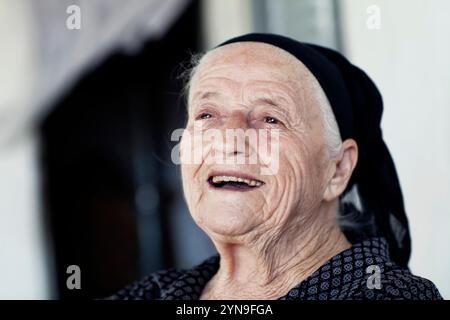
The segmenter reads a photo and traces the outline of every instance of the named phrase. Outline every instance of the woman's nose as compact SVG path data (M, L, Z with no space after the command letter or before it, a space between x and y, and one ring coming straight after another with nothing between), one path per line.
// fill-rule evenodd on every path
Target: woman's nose
M247 116L244 112L238 111L232 113L227 117L225 122L224 123L223 129L241 129L246 130L248 127L248 121Z
M221 129L222 137L222 143L215 143L215 151L220 153L228 157L232 156L241 155L248 156L250 149L248 136L249 132L248 133L249 128L248 121L246 114L242 112L235 112L228 116Z

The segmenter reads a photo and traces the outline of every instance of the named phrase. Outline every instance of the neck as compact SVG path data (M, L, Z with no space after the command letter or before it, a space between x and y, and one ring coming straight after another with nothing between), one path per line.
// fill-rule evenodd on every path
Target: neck
M298 223L291 223L288 227L277 230L268 230L262 234L250 236L238 241L214 241L221 258L219 270L206 286L201 298L228 299L276 299L286 294L292 288L305 279L332 257L351 246L335 221L335 214L330 214L329 210L323 210L312 215L310 221L303 220Z

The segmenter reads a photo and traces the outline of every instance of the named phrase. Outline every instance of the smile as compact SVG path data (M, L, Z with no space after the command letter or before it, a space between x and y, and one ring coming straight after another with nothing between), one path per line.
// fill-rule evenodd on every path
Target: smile
M208 178L208 182L213 188L220 189L240 191L246 191L255 189L260 187L265 183L259 180L245 176L235 175L213 175Z

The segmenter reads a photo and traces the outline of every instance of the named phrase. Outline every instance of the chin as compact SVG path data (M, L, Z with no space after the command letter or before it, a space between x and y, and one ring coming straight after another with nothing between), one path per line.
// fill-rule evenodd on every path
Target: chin
M202 221L198 222L199 226L207 232L212 232L215 234L224 236L228 237L239 236L243 235L249 232L254 229L253 224L249 223L250 219L241 213L234 213L219 211L214 211L212 216L203 217Z

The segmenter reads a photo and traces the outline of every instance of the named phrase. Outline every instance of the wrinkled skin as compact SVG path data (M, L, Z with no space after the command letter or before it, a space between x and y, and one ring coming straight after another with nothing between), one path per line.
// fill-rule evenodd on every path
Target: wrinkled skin
M217 164L206 161L212 154L243 155L248 158L252 152L258 152L257 146L248 144L242 150L232 144L204 141L201 164L182 164L182 177L185 196L192 217L213 241L221 257L220 268L216 275L210 280L202 294L202 299L275 299L282 296L331 257L350 246L336 222L336 213L339 195L344 191L357 160L357 145L351 138L343 142L341 152L338 157L330 158L325 139L323 119L318 103L327 103L325 96L317 81L302 63L285 51L267 44L246 42L227 45L209 52L201 61L192 79L189 96L187 131L193 134L194 128L225 130L239 128L268 130L279 129L279 169L271 175L261 175L261 164ZM263 182L262 186L248 192L212 189L207 180L213 170L248 174ZM188 147L182 138L181 153Z

